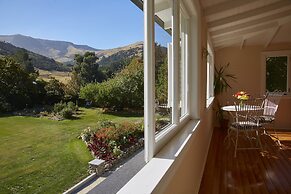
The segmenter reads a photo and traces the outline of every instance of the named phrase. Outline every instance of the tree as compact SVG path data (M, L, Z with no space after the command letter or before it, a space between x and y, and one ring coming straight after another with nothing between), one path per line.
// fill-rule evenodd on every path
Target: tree
M80 78L76 72L72 72L71 78L68 82L64 87L65 97L66 100L76 100L78 99L81 85L81 81Z
M156 98L158 101L163 103L167 102L168 94L168 65L166 61L167 60L166 57L164 63L162 63L159 67L157 71L156 88Z
M79 77L82 86L83 84L94 82L100 82L105 79L103 78L105 77L99 69L99 65L97 62L98 57L96 56L94 52L86 52L83 56L78 54L75 55L75 60L76 64L73 69L73 75L75 72L75 75Z
M30 106L34 103L33 99L37 94L35 93L36 89L36 74L29 74L21 65L11 58L7 57L2 57L0 60L0 99L2 106L5 106L5 107L0 107L0 109L5 110L6 107L10 107L12 109L24 108L25 107Z
M105 108L117 109L128 108L141 108L143 105L143 91L144 87L143 78L143 64L141 60L137 58L134 58L126 68L119 73L117 73L115 77L101 83L95 83L89 84L81 88L80 93L80 97L86 100L91 101L100 107Z
M45 87L44 87L47 93L47 101L50 103L55 103L61 101L64 97L64 84L63 84L59 81L54 78L50 79L48 83L47 83Z
M165 48L160 45L156 44L155 47L155 82L156 94L156 98L159 102L163 103L167 102L168 90L168 71L167 54Z
M17 50L17 51L13 56L14 59L23 66L24 70L29 73L36 73L36 71L35 71L32 63L32 59L29 56L28 52L24 49L19 49L21 50Z

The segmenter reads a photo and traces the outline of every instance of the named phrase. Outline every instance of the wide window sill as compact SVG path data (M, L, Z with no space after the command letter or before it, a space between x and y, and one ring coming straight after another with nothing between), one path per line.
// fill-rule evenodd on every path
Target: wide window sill
M178 134L173 137L169 143L165 145L157 155L152 159L132 178L118 193L120 194L151 193L155 188L172 165L176 159L180 154L198 126L201 121L195 120L190 120L182 127Z

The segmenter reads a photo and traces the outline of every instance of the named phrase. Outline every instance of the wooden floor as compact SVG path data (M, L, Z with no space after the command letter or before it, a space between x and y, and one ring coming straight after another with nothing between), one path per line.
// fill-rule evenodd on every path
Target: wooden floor
M209 152L199 193L204 194L263 194L267 193L276 194L291 194L291 131L280 132L278 133L283 147L278 147L274 141L269 136L261 135L261 138L264 150L263 152L256 150L241 150L237 152L237 157L234 159L234 147L232 144L228 148L227 143L224 143L224 139L226 132L215 127L213 134Z

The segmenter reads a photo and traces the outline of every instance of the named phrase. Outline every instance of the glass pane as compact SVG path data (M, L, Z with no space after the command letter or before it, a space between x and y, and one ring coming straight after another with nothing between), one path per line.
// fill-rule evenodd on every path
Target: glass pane
M179 79L179 88L180 96L179 94L180 102L180 116L186 115L187 111L187 70L186 72L187 65L186 67L187 61L186 49L187 39L187 22L181 11L180 22L180 67L179 72L180 70Z
M156 111L155 115L156 121L156 134L164 129L171 124L171 90L168 88L171 87L171 80L169 80L171 72L169 70L169 62L171 62L171 43L172 39L171 34L171 13L170 4L168 4L168 7L163 7L165 8L155 13L155 44L156 42L155 51L155 95L156 107L155 111ZM157 1L154 2L157 4Z
M272 92L278 90L284 92L287 90L287 56L281 56L279 57L270 57L266 58L266 90Z

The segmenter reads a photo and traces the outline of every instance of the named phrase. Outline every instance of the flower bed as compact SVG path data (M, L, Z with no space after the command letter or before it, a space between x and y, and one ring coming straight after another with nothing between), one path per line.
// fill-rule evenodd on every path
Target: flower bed
M86 143L88 148L94 156L99 159L105 160L106 162L105 168L109 168L115 164L123 158L128 156L131 153L143 146L143 140L142 142L143 132L143 128L141 123L133 123L127 122L119 123L115 123L108 121L98 122L96 129L86 128L81 135L82 140Z

